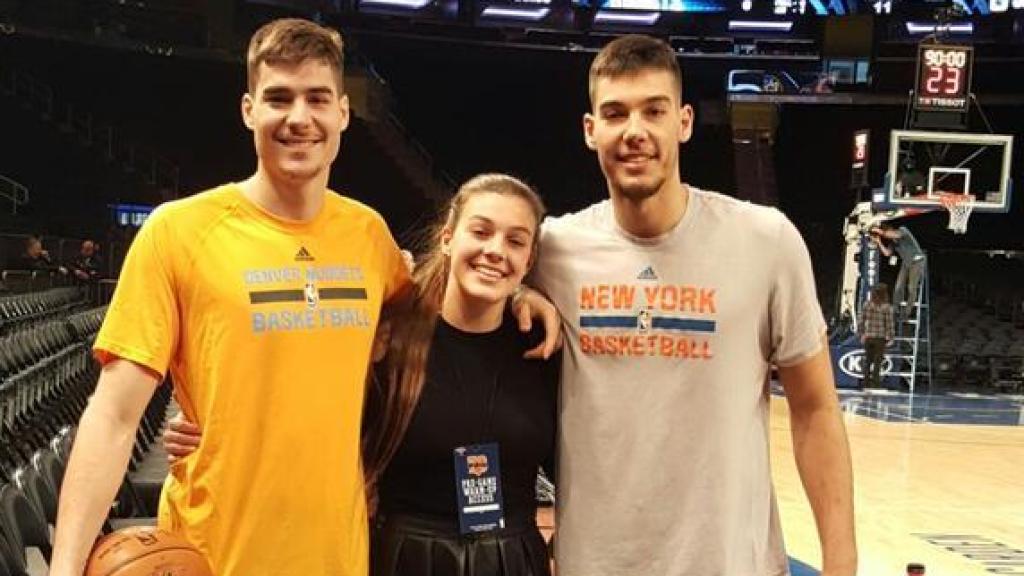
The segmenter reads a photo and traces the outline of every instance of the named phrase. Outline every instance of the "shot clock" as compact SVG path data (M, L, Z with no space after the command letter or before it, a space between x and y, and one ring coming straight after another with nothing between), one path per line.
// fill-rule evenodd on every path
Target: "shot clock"
M917 71L917 79L914 103L914 108L918 111L951 112L966 113L968 109L973 58L973 48L969 46L945 45L921 43L918 48Z

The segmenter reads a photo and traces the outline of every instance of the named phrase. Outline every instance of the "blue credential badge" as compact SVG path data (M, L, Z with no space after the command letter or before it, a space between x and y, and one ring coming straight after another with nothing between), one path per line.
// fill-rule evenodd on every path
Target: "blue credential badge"
M456 491L461 534L472 534L492 531L504 528L503 505L500 474L499 447L497 443L488 443L456 448L454 452Z

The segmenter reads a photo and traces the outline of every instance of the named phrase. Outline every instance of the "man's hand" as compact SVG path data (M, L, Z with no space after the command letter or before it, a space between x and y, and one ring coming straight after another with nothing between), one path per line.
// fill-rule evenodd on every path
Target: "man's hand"
M169 420L167 430L163 436L163 444L168 456L168 461L172 463L191 454L198 448L201 438L201 429L186 419L183 413L180 412Z
M407 268L410 273L414 272L415 266L415 259L412 253L408 250L402 249L400 251L403 261Z
M543 342L524 354L524 358L548 358L564 344L561 329L561 318L556 307L540 293L524 286L516 295L513 300L512 309L522 332L528 332L532 327L532 319L537 318L541 320L545 333Z

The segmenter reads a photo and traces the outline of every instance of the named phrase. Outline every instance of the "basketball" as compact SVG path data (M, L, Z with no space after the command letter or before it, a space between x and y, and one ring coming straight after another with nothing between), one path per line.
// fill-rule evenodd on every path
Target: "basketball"
M169 532L148 526L138 526L123 529L103 537L95 545L86 566L85 576L214 576L203 554L183 538Z

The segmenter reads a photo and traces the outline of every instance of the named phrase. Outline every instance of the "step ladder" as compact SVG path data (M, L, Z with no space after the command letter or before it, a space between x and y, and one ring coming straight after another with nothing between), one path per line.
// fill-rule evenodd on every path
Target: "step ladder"
M887 375L899 377L906 383L910 394L913 395L922 381L931 389L932 355L930 320L930 302L929 273L926 261L920 284L914 299L904 307L898 302L893 303L896 316L896 334L893 345L887 355L894 363Z

